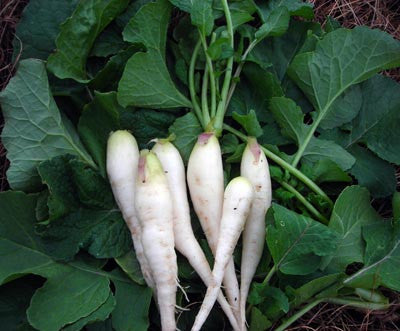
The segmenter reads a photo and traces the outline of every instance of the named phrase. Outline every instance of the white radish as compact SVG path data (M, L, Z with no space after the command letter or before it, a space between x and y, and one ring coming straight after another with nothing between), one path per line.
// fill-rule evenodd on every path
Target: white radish
M124 130L119 130L112 133L108 139L107 148L107 157L106 164L108 176L115 199L122 213L124 219L131 233L133 243L136 255L140 265L143 276L148 286L155 290L155 283L153 279L150 267L146 258L143 252L143 248L141 240L141 228L136 214L134 202L135 202L135 190L138 167L139 153L138 146L136 141L132 134Z
M200 330L208 316L216 300L223 278L225 271L244 226L250 210L254 195L254 190L252 184L245 177L237 177L230 182L226 188L224 196L223 211L220 226L220 231L212 274L213 280L211 284L208 288L202 305L193 325L192 331Z
M211 270L205 255L195 237L192 229L189 205L187 195L184 164L178 150L176 149L174 145L167 140L158 140L152 150L157 156L161 163L168 181L170 190L172 195L174 210L174 230L175 246L180 253L186 257L191 265L208 287L212 278ZM219 303L227 316L234 330L239 330L237 322L232 310L221 291L219 292L218 299Z
M216 248L219 236L219 230L222 211L224 188L223 166L220 146L217 137L212 133L204 133L199 135L198 140L192 151L188 162L187 175L187 179L192 203L213 254L215 257ZM239 318L239 286L236 276L233 258L231 258L224 276L224 287L228 300L234 311L235 315Z
M251 209L243 231L242 242L241 276L240 293L240 308L241 318L240 322L243 330L245 329L246 321L245 311L247 298L251 282L261 258L265 241L265 216L268 208L270 207L272 194L271 187L271 182L268 164L265 154L261 150L255 138L250 138L243 154L241 164L241 176L245 177L252 183L255 193Z
M142 241L145 255L150 265L156 286L157 298L160 313L162 330L165 331L175 331L176 327L175 314L177 283L177 259L174 248L173 217L173 210L172 197L164 171L160 162L154 153L145 150L141 152L136 189L136 196L135 203L138 216L142 229Z

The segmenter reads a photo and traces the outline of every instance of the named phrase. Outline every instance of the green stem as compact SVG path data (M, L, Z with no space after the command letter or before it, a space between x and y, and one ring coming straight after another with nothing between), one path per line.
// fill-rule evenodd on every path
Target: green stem
M215 127L217 133L222 131L223 121L225 114L228 93L231 82L234 59L232 55L227 61L226 70L221 92L221 99L218 105L216 114L214 127ZM230 41L230 45L234 50L234 40L232 19L231 16L227 0L221 0L222 3L227 24L227 28Z
M239 76L240 76L242 70L248 55L253 49L256 45L257 44L257 40L255 40L251 43L250 43L248 47L242 56L241 61L236 69L232 79L232 84L229 90L225 107L225 112L227 108L233 95L235 89L237 85Z
M199 40L196 45L193 52L190 63L189 72L189 89L193 108L198 119L203 127L204 128L205 128L205 124L202 116L202 112L197 100L195 88L194 78L195 66L201 44L201 40Z
M292 166L295 167L297 166L303 154L314 134L323 116L319 116L313 123L306 137L301 144L292 162Z
M328 224L329 222L312 204L308 202L306 198L303 195L287 182L282 181L278 183L280 183L282 187L283 187L290 192L295 195L296 198L314 215L318 220L324 224Z
M267 285L272 277L275 273L277 269L275 265L270 269L270 270L266 276L262 283L262 285Z
M306 176L300 171L266 148L262 145L261 148L266 155L268 157L283 168L286 169L293 175L301 181L313 191L321 196L324 200L328 202L331 207L333 206L333 202L332 201L322 189L310 179Z
M376 290L373 290L361 288L355 288L354 293L362 299L366 300L370 302L379 303L387 303L387 298Z
M235 129L227 124L224 124L223 127L226 131L230 132L238 137L245 142L249 141L248 140L248 137L244 134L238 130Z
M286 329L293 323L305 314L323 301L322 299L319 299L312 302L305 306L300 310L285 321L278 327L274 330L277 331L282 331Z
M201 97L202 103L202 110L204 123L207 123L207 125L210 121L210 116L208 106L208 97L207 99L208 93L208 81L209 77L208 70L208 65L206 64L203 76L202 89L202 93Z
M380 303L370 302L360 301L355 298L346 299L344 298L324 298L323 301L334 304L340 305L344 305L362 309L369 310L385 310L389 308L390 304L386 303Z
M212 61L210 57L207 52L208 46L205 38L199 30L200 38L204 52L208 69L208 71L210 78L210 83L211 105L211 117L214 117L216 113L216 88L214 71ZM211 41L212 42L214 41L216 37L216 33L213 33Z
M318 194L327 201L332 208L333 204L331 199L327 196L325 192L320 189L313 181L306 176L300 171L274 153L263 146L260 146L263 151L267 157L276 163L284 169L286 169L293 175L301 181L308 187L313 191ZM244 141L248 141L248 137L239 131L233 128L226 124L224 124L223 127L225 130L230 132L234 134Z
M301 317L320 303L325 302L340 305L351 306L357 308L369 310L385 310L389 308L389 304L378 303L366 302L360 301L355 298L354 299L338 298L324 298L322 299L318 299L308 304L281 324L280 326L275 329L275 331L282 331L286 329L293 323Z

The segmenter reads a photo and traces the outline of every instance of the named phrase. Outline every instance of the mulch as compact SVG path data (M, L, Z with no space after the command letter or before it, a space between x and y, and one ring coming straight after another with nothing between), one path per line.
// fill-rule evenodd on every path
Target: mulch
M289 330L332 331L351 331L355 330L366 331L400 331L400 295L392 292L386 292L393 304L389 310L384 312L358 311L348 307L340 307L328 304L321 304L298 320ZM351 28L358 25L367 25L374 28L379 28L389 33L395 38L400 40L400 0L309 0L315 5L316 19L324 25L328 16L337 20L345 27ZM0 91L4 89L14 72L16 64L12 62L13 44L15 29L24 8L30 0L0 0ZM4 174L8 166L3 145L0 141L0 192L9 188ZM400 69L386 71L385 74L400 82ZM2 127L3 121L0 110L0 132Z

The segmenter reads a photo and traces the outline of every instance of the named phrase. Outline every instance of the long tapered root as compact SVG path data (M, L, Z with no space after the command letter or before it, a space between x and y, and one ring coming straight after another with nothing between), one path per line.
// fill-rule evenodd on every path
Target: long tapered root
M218 294L224 275L226 269L232 256L235 247L242 231L252 203L254 195L254 190L252 185L245 177L237 177L230 182L226 188L224 195L223 211L221 220L219 237L215 257L214 267L212 273L213 278L208 288L202 305L193 325L192 331L200 330L207 318L217 298Z
M242 238L242 252L241 273L240 296L240 322L243 330L246 325L246 302L251 282L261 258L265 241L265 218L266 212L271 203L272 190L268 164L267 160L255 138L249 140L242 157L241 166L241 175L247 178L252 184L255 190L254 200L247 220L245 226Z

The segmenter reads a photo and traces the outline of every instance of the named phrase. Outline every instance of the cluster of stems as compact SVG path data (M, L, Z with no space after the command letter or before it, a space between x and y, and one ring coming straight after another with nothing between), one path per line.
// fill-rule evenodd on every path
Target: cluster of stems
M194 111L204 130L214 132L219 137L224 129L230 132L242 140L247 141L248 137L241 132L230 126L224 123L225 114L234 92L242 70L247 57L259 41L256 39L250 43L244 51L233 75L233 56L229 57L226 62L225 74L221 89L216 79L213 62L207 51L209 46L206 36L199 29L199 39L194 49L190 63L189 70L189 85L190 95ZM324 191L315 183L296 168L298 161L302 154L300 149L291 165L266 147L262 147L266 156L305 184L310 190L319 195L328 202L329 206L333 206L333 203ZM293 194L296 199L319 221L326 224L328 222L325 216L316 208L298 191L286 181L280 181L280 185ZM199 54L201 50L203 51L206 61L202 79L200 99L197 95L195 87L195 69ZM226 0L222 0L225 15L230 46L234 50L234 34L230 12L228 4ZM216 33L211 33L210 43L214 42L216 38Z
M221 88L216 78L213 62L207 51L209 46L206 36L199 30L199 40L194 49L189 68L189 87L193 110L205 131L213 132L219 137L224 130L236 136L244 142L248 141L249 137L233 127L223 122L225 114L238 82L244 65L248 56L258 43L257 39L252 41L243 52L241 59L233 73L234 60L233 55L226 60L225 74ZM312 138L322 118L322 114L315 120L308 133L306 138L300 145L291 163L286 161L265 146L261 146L262 150L269 159L284 169L286 173L294 176L313 192L320 196L332 208L334 203L325 192L314 182L297 168L300 160L308 144ZM351 306L362 309L387 309L387 303L365 301L353 296L348 298L327 297L323 298L314 298L294 314L283 322L276 330L283 330L318 304L325 302ZM292 193L299 202L321 223L328 224L328 219L316 208L294 187L288 183L288 175L278 182L283 188ZM195 83L195 69L200 49L204 52L206 61L202 79L200 100L196 94ZM227 0L221 0L225 16L230 47L234 50L234 33L231 16ZM279 268L279 263L272 266L262 283L267 286ZM212 32L209 42L213 43L216 38L216 34ZM326 109L319 113L323 114L331 105L327 105ZM345 285L347 280L341 280L341 284Z

